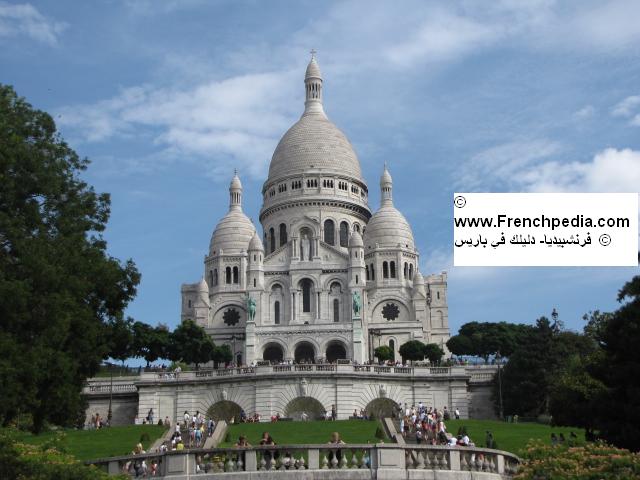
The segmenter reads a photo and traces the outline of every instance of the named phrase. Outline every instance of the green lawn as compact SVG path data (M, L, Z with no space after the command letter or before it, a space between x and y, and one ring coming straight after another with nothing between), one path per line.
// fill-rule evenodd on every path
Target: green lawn
M491 431L499 449L518 454L524 449L529 440L534 439L539 439L550 444L550 436L552 432L558 434L563 433L568 441L570 431L575 432L580 442L584 442L584 429L568 427L552 427L548 425L533 423L519 423L517 424L498 421L480 420L450 420L445 423L448 431L455 435L461 426L466 426L468 435L477 446L485 446L485 439L487 430Z
M375 437L376 428L380 426L379 421L347 420L343 421L313 421L305 422L293 421L270 423L248 423L229 426L228 437L231 441L220 443L221 447L233 446L240 435L245 435L250 445L258 445L263 432L268 431L277 444L320 444L327 443L330 439L331 433L335 431L339 432L343 440L347 443L360 443L365 444L369 441L375 443L381 441Z
M80 460L87 460L120 455L129 454L140 440L142 435L146 433L150 440L141 442L146 450L152 443L164 433L165 427L154 425L131 425L127 426L106 428L98 430L68 430L60 431L63 435L60 446ZM49 431L38 435L26 433L20 435L19 439L24 442L39 445L54 440L58 432Z

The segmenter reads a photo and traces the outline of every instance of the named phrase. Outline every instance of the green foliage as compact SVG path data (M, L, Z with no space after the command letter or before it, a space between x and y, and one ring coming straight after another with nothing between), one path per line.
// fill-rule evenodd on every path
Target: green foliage
M229 346L227 345L223 345L219 346L215 346L213 353L213 357L212 358L216 366L220 364L226 364L232 361L233 355Z
M394 355L393 351L389 346L385 345L381 345L374 350L374 354L376 358L380 361L385 361L392 360Z
M214 359L215 347L211 338L202 327L198 325L192 320L186 320L179 325L170 336L170 350L172 359L176 360L180 360L188 364L194 364L197 366L201 363L205 363Z
M425 356L425 345L421 342L417 340L411 340L399 346L399 352L404 360L409 360L413 361L418 360L423 360Z
M439 345L434 343L430 343L425 345L423 351L424 349L424 354L425 358L429 360L431 363L435 364L440 362L445 353L443 349Z
M524 454L524 462L515 478L519 480L562 480L566 479L579 480L618 480L640 478L640 455L631 453L627 450L618 449L604 444L592 443L577 447L563 446L550 446L538 441L529 444Z
M498 352L503 356L509 356L516 350L518 346L523 344L528 336L531 332L531 327L527 325L502 322L495 323L489 322L482 323L476 322L470 322L463 325L460 329L458 335L451 337L447 343L447 347L454 355L465 355L482 357L486 359L490 356L497 354Z
M6 426L24 412L32 414L34 431L41 431L46 421L63 425L74 424L81 401L81 390L86 379L97 371L101 360L109 354L106 324L119 318L135 294L140 276L131 260L123 263L107 255L107 245L102 236L110 213L110 195L97 193L79 177L90 162L79 157L57 133L54 121L48 114L34 109L10 87L0 85L0 352L0 390L2 394L0 405L0 422Z
M386 436L383 429L379 426L376 429L375 433L375 437L378 439L382 440L386 438Z
M61 451L56 441L45 443L41 445L32 445L19 442L9 431L4 430L0 432L0 478L7 479L36 479L40 480L54 479L77 480L123 479L129 478L121 475L111 476L95 467L85 465L79 462L72 456Z
M111 319L107 324L106 329L106 334L108 345L108 356L114 359L124 362L127 358L132 356L134 352L133 321L132 317L122 318Z
M597 340L602 348L603 356L597 367L591 369L596 380L604 384L605 390L598 398L599 404L606 407L595 410L596 427L601 437L617 446L635 451L640 451L640 391L638 377L640 370L640 358L638 354L638 345L640 345L640 276L636 276L631 281L627 282L619 292L618 299L623 304L608 320L597 335Z

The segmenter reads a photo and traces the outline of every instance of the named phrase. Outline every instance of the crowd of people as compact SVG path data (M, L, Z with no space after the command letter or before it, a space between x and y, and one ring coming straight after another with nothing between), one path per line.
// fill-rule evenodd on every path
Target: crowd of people
M468 435L465 427L461 427L455 436L447 431L445 422L451 418L450 412L446 406L441 410L431 407L426 407L421 401L417 406L413 404L410 408L405 402L404 408L401 408L401 415L399 426L401 435L405 438L413 438L417 444L435 445L464 446L476 446ZM460 419L460 413L457 408L454 413L456 419Z

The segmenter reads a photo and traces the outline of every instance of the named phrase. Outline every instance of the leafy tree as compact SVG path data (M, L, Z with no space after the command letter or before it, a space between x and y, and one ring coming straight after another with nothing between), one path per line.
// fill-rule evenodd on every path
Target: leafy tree
M198 325L192 320L186 320L179 325L171 335L171 349L175 358L189 364L195 364L197 368L200 363L205 363L214 359L215 347L211 338L202 327Z
M404 360L409 360L413 361L418 360L423 360L425 357L425 345L418 340L411 340L401 345L399 349L400 354Z
M439 363L445 354L444 350L438 344L432 343L424 345L424 356L433 364Z
M129 358L134 354L133 337L133 320L130 316L126 318L116 318L109 321L106 326L106 333L108 345L108 357L121 361L124 367L124 361Z
M381 345L374 350L374 354L376 358L380 361L385 362L383 361L388 361L393 359L394 353L392 349L389 346L385 345Z
M450 351L456 355L462 355L479 356L486 360L491 356L499 353L503 356L510 356L518 346L526 342L526 338L531 332L531 326L520 324L513 324L505 322L494 323L490 322L481 323L477 322L470 322L463 325L460 329L458 335L451 337L447 344Z
M221 345L219 346L215 346L213 357L214 364L216 367L220 364L227 364L233 360L233 353L228 345Z
M619 447L626 448L636 451L640 450L640 390L637 373L640 372L640 358L637 353L640 342L640 276L636 276L624 285L618 296L618 301L623 304L609 319L596 336L603 350L603 358L598 367L594 369L594 377L603 383L606 388L605 392L599 396L599 407L593 413L596 417L596 425L601 437Z
M131 260L123 263L107 254L107 245L102 235L110 214L109 194L99 194L79 177L90 162L79 157L57 133L54 121L47 113L36 110L9 87L0 85L0 352L0 390L2 394L0 405L0 421L5 425L24 413L32 415L34 432L40 431L46 421L63 425L72 425L81 402L81 391L86 378L95 374L101 361L109 352L105 324L118 318L135 295L140 276Z

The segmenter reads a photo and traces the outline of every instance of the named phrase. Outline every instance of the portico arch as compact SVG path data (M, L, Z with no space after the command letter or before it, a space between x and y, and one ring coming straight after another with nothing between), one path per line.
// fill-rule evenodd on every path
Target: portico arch
M326 360L330 363L334 363L339 359L347 359L347 349L346 345L342 342L338 340L333 340L328 343L326 349L325 356Z
M398 411L399 406L396 402L389 398L377 398L368 403L365 408L366 413L370 416L373 415L374 418L388 418L395 417Z
M215 421L224 420L229 424L233 418L236 422L239 421L242 408L237 403L227 400L222 400L211 405L207 411L207 416L214 419Z
M312 343L305 341L303 341L298 343L295 347L294 354L294 359L296 363L314 363L316 356L316 350Z
M284 357L284 351L283 347L279 344L274 342L269 342L271 343L266 344L263 350L263 360L269 361L273 363L279 363L283 361Z
M324 417L326 410L322 404L316 399L312 397L297 397L290 401L285 408L284 412L284 416L288 418L292 418L296 420L301 420L304 412L309 420L315 420Z

